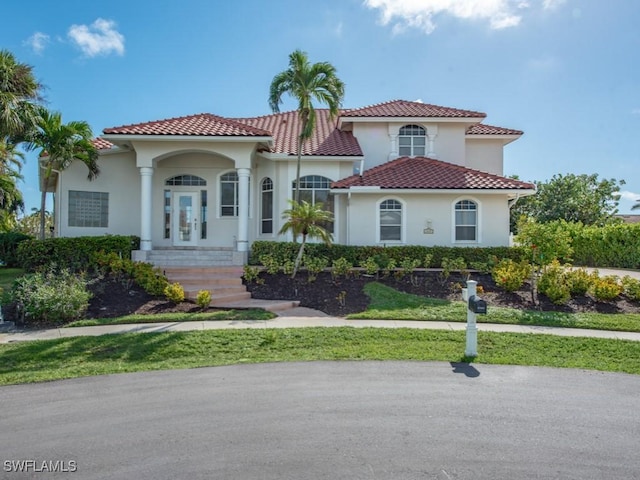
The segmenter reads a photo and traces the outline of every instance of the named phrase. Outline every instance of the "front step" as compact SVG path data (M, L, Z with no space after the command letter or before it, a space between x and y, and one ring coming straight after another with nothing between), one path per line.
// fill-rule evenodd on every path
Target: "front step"
M195 300L199 291L206 290L211 293L211 306L223 308L260 308L273 312L287 310L298 306L299 302L293 301L269 301L253 299L242 282L243 267L234 266L217 267L173 266L165 266L160 267L164 274L171 283L177 282L183 287L186 299Z
M238 265L234 256L234 250L230 248L172 248L170 249L155 249L149 252L146 261L161 268L166 267L200 267L204 266L209 267L220 267Z

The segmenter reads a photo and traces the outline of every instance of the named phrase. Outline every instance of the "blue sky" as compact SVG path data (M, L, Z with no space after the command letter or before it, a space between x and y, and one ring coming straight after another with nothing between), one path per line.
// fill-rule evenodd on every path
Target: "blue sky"
M311 61L331 61L346 86L345 107L359 107L394 99L417 100L445 106L487 112L486 123L525 131L525 136L505 148L505 175L517 174L522 180L549 180L554 174L587 173L625 181L619 212L628 214L635 199L640 199L640 28L640 3L636 0L435 0L288 0L228 2L217 0L162 0L58 1L4 2L0 46L34 67L35 75L45 85L48 108L62 112L64 121L86 120L97 136L106 127L205 112L231 117L254 116L270 113L267 101L269 84L274 75L287 67L289 53L298 48L307 51ZM39 206L35 154L29 154L24 171L26 210ZM287 99L282 109L295 109L295 104Z

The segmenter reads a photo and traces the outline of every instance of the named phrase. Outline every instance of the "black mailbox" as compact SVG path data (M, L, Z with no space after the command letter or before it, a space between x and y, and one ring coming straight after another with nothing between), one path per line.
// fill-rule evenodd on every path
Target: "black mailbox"
M468 309L477 314L487 314L487 306L486 302L477 296L471 296L468 301Z

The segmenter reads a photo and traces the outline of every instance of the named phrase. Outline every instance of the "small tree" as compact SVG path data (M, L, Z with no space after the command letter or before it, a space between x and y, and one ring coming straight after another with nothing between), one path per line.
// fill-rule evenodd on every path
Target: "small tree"
M329 245L332 240L332 234L327 231L322 224L333 221L333 214L323 209L323 203L312 204L303 200L300 204L293 200L289 200L291 207L283 212L282 218L287 220L280 230L278 234L284 234L290 231L295 237L300 236L303 238L295 261L291 279L295 277L303 257L305 246L307 239L317 238Z

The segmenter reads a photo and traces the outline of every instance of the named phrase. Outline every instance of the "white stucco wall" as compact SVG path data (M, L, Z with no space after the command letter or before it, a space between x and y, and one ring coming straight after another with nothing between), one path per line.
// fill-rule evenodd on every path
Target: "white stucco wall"
M391 144L387 123L355 123L353 126L353 134L357 139L363 152L365 160L364 165L365 170L386 163L389 159Z
M499 175L503 175L503 150L504 148L502 140L482 139L470 139L468 138L466 142L466 167L475 169Z
M437 245L482 246L507 246L509 241L509 215L506 196L495 194L488 195L426 194L382 194L352 194L349 205L348 243L356 245L396 245L400 244L433 246ZM396 199L403 203L403 242L378 242L378 212L377 203L385 199ZM472 243L464 242L454 243L454 204L461 199L468 199L476 201L478 205L478 241ZM424 230L430 224L433 230L432 234L425 234Z
M434 149L438 160L440 160L455 164L464 166L466 157L465 144L465 127L453 124L440 124L438 127L438 134L434 144Z
M131 152L101 156L98 162L101 172L99 176L93 181L87 180L87 167L80 162L75 162L60 175L59 190L56 197L56 225L57 235L70 237L81 236L91 236L108 234L119 235L139 235L140 225L139 207L140 203L140 183L138 170L135 166L135 160ZM69 202L69 190L92 192L109 192L109 204L108 227L104 228L92 227L70 227L68 214Z

